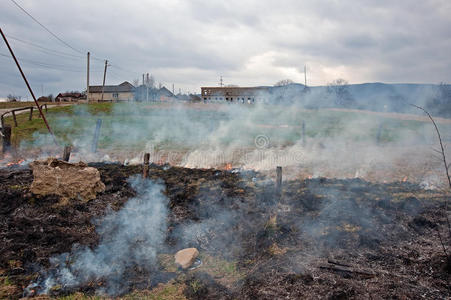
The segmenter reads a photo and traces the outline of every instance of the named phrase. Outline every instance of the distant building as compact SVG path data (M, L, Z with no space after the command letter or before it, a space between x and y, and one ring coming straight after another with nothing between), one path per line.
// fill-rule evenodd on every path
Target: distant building
M157 93L160 101L170 101L175 100L177 99L173 93L165 87L164 86L160 88Z
M226 102L254 103L256 101L265 101L266 97L269 87L201 87L201 97L203 101Z
M73 92L71 93L59 93L55 98L55 102L75 102L81 100L85 100L86 98L87 97L83 94L78 92ZM52 102L50 98L46 97L41 97L40 98L46 98L41 100L43 101L48 101ZM40 101L39 99L37 100Z
M164 86L160 88L150 87L148 87L144 85L141 85L135 89L135 95L134 99L138 101L174 101L178 100L176 96Z
M105 85L103 90L104 94L103 101L130 101L134 100L135 87L131 84L126 81L118 85ZM98 86L89 86L89 101L102 101L102 85Z
M40 97L36 100L39 102L52 102L52 101L49 97L43 96Z

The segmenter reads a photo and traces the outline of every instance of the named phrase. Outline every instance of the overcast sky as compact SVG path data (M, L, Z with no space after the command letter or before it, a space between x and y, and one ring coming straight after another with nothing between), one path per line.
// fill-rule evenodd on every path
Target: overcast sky
M281 79L287 78L303 83L305 63L307 67L308 84L323 85L337 78L343 78L352 83L372 82L421 83L451 82L451 0L445 0L340 0L319 1L281 0L277 1L259 0L220 1L206 0L179 1L121 0L96 1L80 0L15 0L43 24L82 54L64 45L47 32L9 0L0 0L0 26L7 35L37 95L62 92L68 90L82 90L86 88L86 52L91 51L95 59L91 61L91 84L101 84L103 72L103 59L108 59L112 65L107 74L107 85L140 78L144 72L153 74L156 80L171 89L174 82L176 91L200 93L200 86L216 86L222 74L225 84L236 84L241 86L270 85ZM11 58L0 56L0 98L10 94L28 96L24 84ZM1 40L0 55L10 54ZM31 43L53 50L49 51L28 44Z

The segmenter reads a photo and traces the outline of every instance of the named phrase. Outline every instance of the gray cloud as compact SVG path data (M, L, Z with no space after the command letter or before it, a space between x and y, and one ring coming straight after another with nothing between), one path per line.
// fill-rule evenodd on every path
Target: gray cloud
M158 82L168 85L174 84L183 91L199 92L200 85L216 85L221 74L226 82L246 86L271 84L283 78L301 81L304 63L308 65L310 83L317 85L324 84L340 76L353 83L370 81L435 83L450 80L451 68L450 2L446 0L414 1L350 1L289 1L277 2L266 0L233 1L179 0L161 1L139 0L127 2L119 1L95 1L17 0L20 4L49 28L83 53L73 52L52 37L9 1L0 2L2 14L1 27L9 35L72 55L51 55L32 46L12 39L10 41L22 63L38 96L43 84L46 93L85 88L85 52L91 51L97 59L107 58L113 66L107 76L107 81L111 84L140 77L143 72L153 73ZM11 59L0 57L0 98L12 93L24 96L28 94ZM92 84L100 84L102 77L102 61L92 60ZM8 54L6 47L0 42L0 53ZM45 67L29 61L46 63Z

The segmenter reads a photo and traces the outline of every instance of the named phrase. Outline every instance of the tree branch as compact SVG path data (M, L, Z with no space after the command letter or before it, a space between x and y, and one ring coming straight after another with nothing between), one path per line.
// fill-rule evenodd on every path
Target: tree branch
M437 134L440 146L441 153L442 159L445 169L446 176L448 181L448 184L451 191L451 178L449 173L449 169L450 165L447 162L445 151L445 147L444 147L440 132L436 123L429 112L423 108L419 106L412 104L411 103L412 106L417 108L421 110L425 113L426 113L429 118L434 126L435 130ZM450 221L448 215L448 197L445 201L445 215L448 227L449 236L451 239L451 228Z

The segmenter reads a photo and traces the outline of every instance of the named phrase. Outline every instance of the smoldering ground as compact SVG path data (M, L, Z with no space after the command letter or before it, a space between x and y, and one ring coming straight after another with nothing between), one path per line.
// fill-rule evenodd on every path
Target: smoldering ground
M162 193L163 186L154 182L131 176L129 182L133 189L137 191L137 196L128 200L126 204L118 211L108 210L103 218L94 221L95 229L100 238L99 244L92 248L86 246L74 245L72 251L50 258L51 268L43 273L38 280L27 288L27 292L35 291L46 294L56 287L64 289L69 289L93 282L103 282L97 291L103 294L115 295L123 292L128 288L127 271L136 266L151 274L155 263L158 249L162 247L166 234L167 227L166 222L168 212L167 208L168 200Z
M94 293L114 295L153 288L155 278L164 283L179 286L189 298L214 298L220 290L224 298L253 299L270 295L274 297L328 297L329 293L343 292L358 295L377 294L389 297L404 295L424 294L434 298L446 295L446 273L442 269L439 240L429 231L443 227L444 221L440 208L445 198L435 191L424 191L417 185L407 182L376 184L357 179L314 178L305 180L283 180L280 198L274 195L275 181L255 171L196 169L150 165L149 179L165 184L159 188L155 187L156 199L167 206L165 222L157 217L164 233L158 236L143 232L123 222L150 224L139 216L153 214L145 202L154 203L127 178L143 172L141 166L125 166L118 164L96 163L106 187L105 193L89 203L71 203L65 208L51 207L53 197L32 200L32 195L24 194L14 186L14 180L31 183L32 175L25 169L9 172L1 170L1 215L7 224L0 234L5 237L1 263L14 281L23 274L22 282L30 283L30 275L37 271L26 268L27 263L51 261L37 282L43 286L46 278L52 278L50 293L55 296L77 291L90 295ZM164 253L171 262L176 251L189 246L199 247L202 263L197 270L179 273L160 260ZM349 265L373 270L374 280L363 279L350 269L343 276L321 266L330 258ZM99 208L103 211L106 202L112 205L114 211L107 211L105 217L78 221L81 216ZM98 259L86 272L80 266L88 258ZM101 245L126 246L121 250L101 248L105 257L99 251ZM78 285L62 286L71 273ZM64 250L75 243L85 244L89 249L80 246L70 251ZM144 253L134 253L132 246L142 250L141 245L146 245ZM107 267L102 265L114 258L118 261ZM13 267L23 260L24 269ZM119 223L128 232L120 234ZM64 256L51 253L67 253L67 264ZM410 285L420 279L422 284ZM122 256L131 257L125 263ZM123 272L111 273L112 268ZM87 245L80 239L89 239ZM15 251L19 245L24 251ZM165 197L158 191L163 188ZM10 260L15 263L7 268ZM94 233L93 226L99 227Z

